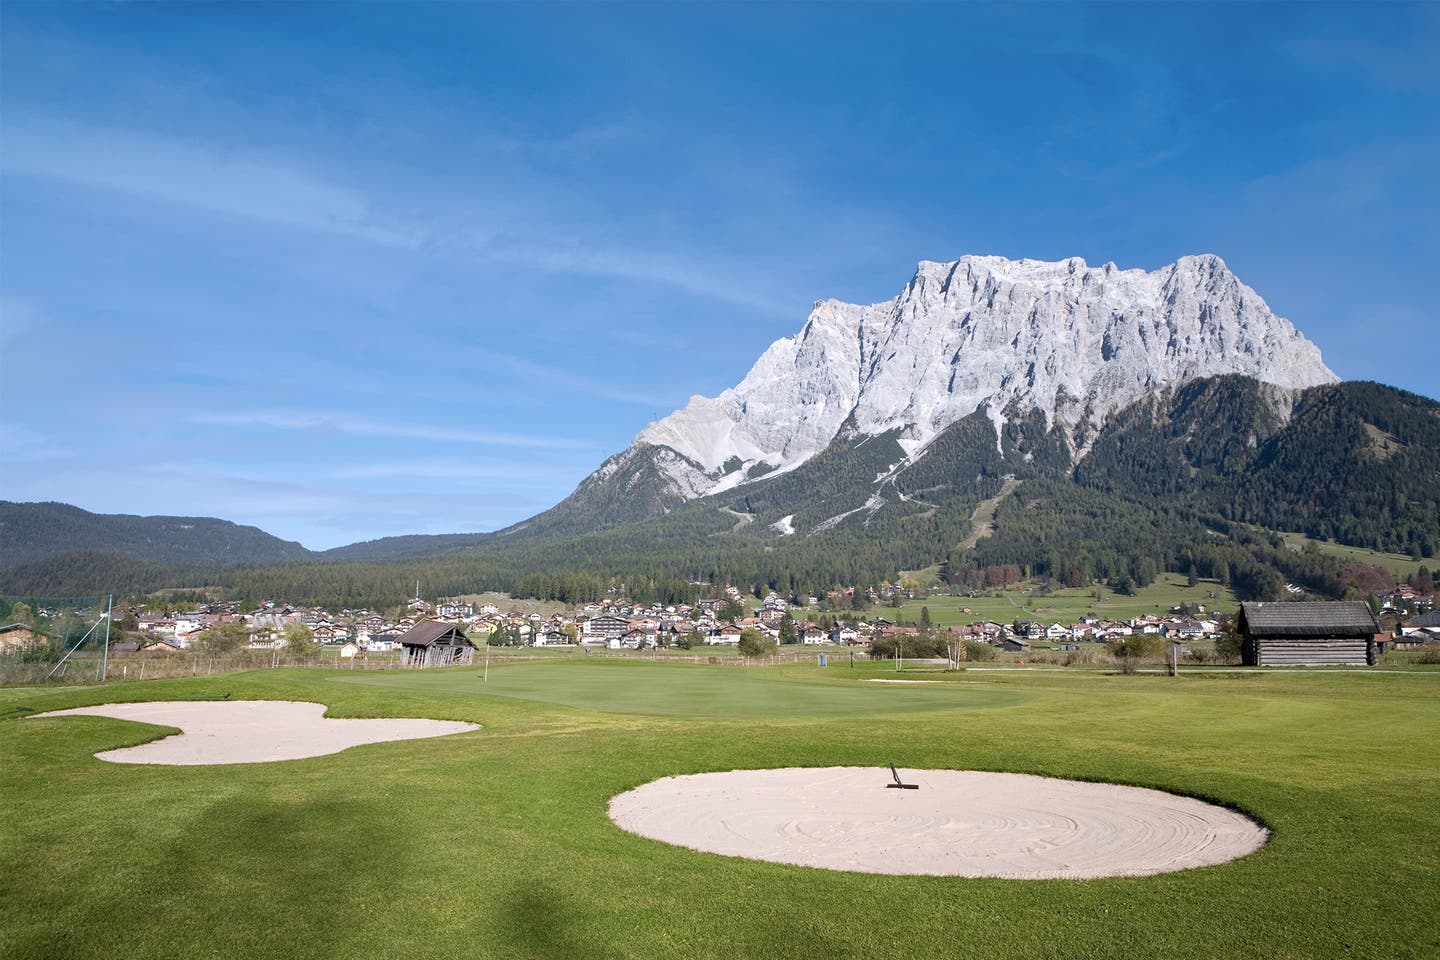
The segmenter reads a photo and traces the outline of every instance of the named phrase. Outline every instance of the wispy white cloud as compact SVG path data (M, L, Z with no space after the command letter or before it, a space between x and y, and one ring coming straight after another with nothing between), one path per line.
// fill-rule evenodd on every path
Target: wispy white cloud
M540 466L530 462L493 461L480 463L437 462L427 458L394 462L368 462L342 467L308 469L303 472L308 481L339 481L384 479L407 480L453 480L494 481L501 485L511 482L578 482L581 468ZM210 460L185 459L154 462L146 468L150 473L261 484L280 483L294 471L287 465L278 465L271 471Z
M370 463L324 471L320 474L327 479L341 480L370 479L429 479L531 481L543 479L579 481L574 468L545 467L528 464L488 463L483 464L434 462L428 461L415 461Z
M292 431L327 431L355 436L436 442L551 449L599 449L594 441L400 423L335 413L280 410L260 410L256 411L199 413L191 416L189 422L199 425Z
M5 149L0 155L0 173L111 191L134 198L170 204L196 212L356 240L388 248L423 252L432 256L519 267L554 273L612 278L666 286L698 296L769 314L792 313L794 306L755 288L754 282L735 278L712 262L667 252L587 241L575 226L545 227L538 211L553 206L536 201L531 212L524 196L511 196L514 207L502 219L527 226L517 233L416 215L413 223L398 222L393 212L386 213L362 190L336 183L289 159L231 147L20 114L5 118Z
M488 260L552 272L595 276L660 284L682 290L695 295L771 315L792 315L798 305L754 288L753 281L738 280L695 260L651 250L616 247L592 247L578 241L556 240L549 242L490 240L478 247L478 255Z
M361 193L329 182L290 163L248 152L101 127L19 115L6 118L5 149L0 156L0 171L7 175L29 177L106 190L213 214L285 227L340 235L386 246L415 247L422 236L413 230L375 223L369 200Z
M1366 76L1383 85L1398 90L1433 91L1440 80L1440 61L1433 55L1440 37L1440 13L1433 4L1419 4L1414 6L1396 5L1390 8L1389 13L1401 8L1410 18L1408 31L1402 35L1382 37L1366 36L1352 32L1304 33L1292 36L1277 46L1299 60L1314 65L1328 67L1351 76Z
M74 451L69 447L56 442L54 438L22 425L0 421L0 464L15 465L35 464L71 455ZM14 479L14 474L8 471L0 471L0 491ZM0 387L0 396L6 396L6 391Z
M653 407L657 404L656 394L627 389L587 378L571 371L556 369L555 367L492 351L485 351L487 361L498 363L529 379L576 394L646 407Z

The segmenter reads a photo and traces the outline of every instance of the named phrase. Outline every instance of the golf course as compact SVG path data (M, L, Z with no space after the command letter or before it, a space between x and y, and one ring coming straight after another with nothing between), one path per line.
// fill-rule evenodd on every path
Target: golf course
M1423 667L1381 671L1227 671L1123 676L1100 670L979 670L901 674L927 683L871 683L898 677L889 664L753 667L574 658L429 671L278 670L93 686L0 689L0 954L7 958L233 958L1082 957L1418 958L1440 956L1440 671ZM923 783L923 771L988 771L1149 788L1239 812L1270 831L1263 847L1229 862L1153 875L1085 879L1016 879L886 875L807 867L701 852L626 832L606 815L612 798L664 777L765 768L887 767L892 763ZM308 759L187 766L108 762L94 755L175 734L175 729L99 716L31 717L45 711L140 701L208 700L324 703L329 718L459 720L452 735L367 744ZM877 805L898 797L876 780Z

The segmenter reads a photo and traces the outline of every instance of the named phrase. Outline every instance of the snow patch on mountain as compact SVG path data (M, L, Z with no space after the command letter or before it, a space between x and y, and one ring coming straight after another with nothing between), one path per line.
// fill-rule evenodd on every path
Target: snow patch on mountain
M873 515L884 506L886 500L878 494L872 494L862 506L853 509L831 517L817 524L811 531L812 535L832 529L854 515L867 511L869 515Z

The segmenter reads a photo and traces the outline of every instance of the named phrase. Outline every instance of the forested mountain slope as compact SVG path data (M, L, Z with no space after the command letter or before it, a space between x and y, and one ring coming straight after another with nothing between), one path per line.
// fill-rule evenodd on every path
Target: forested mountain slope
M0 567L15 567L71 551L94 551L114 553L158 563L216 562L238 564L252 564L311 558L313 554L298 543L282 540L256 528L213 518L193 517L113 515L96 514L62 503L19 503L0 500Z
M733 583L805 593L896 578L898 571L935 565L962 583L971 571L1012 563L1032 575L1068 582L1143 585L1164 569L1191 570L1230 582L1243 597L1275 597L1284 579L1299 582L1324 595L1343 595L1349 584L1339 560L1287 549L1271 531L1292 529L1425 557L1440 551L1440 403L1377 384L1349 383L1288 392L1240 376L1195 380L1120 410L1076 464L1056 426L1012 408L998 441L988 411L981 409L944 430L918 455L902 459L897 439L844 429L826 449L793 471L673 506L667 514L582 534L524 537L393 538L394 545L430 555L365 562L335 559L240 567L141 565L95 554L57 558L0 573L0 593L81 593L107 589L110 576L136 588L217 583L242 596L359 603L397 602L420 579L437 594L496 589L573 599L590 598L621 582L636 596L680 597L706 589L695 585ZM975 507L1008 484L1014 491L996 506L992 533L965 549Z

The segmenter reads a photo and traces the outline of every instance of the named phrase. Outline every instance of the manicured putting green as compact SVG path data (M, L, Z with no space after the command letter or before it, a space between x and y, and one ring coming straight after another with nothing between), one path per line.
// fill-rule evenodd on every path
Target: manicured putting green
M880 685L858 682L869 670L851 671L845 666L832 667L798 666L780 669L730 666L704 666L609 660L548 662L491 667L488 681L482 681L482 671L390 672L338 677L338 682L431 692L463 693L530 700L603 712L663 716L765 717L842 717L1007 706L1024 700L1024 694L957 684Z

